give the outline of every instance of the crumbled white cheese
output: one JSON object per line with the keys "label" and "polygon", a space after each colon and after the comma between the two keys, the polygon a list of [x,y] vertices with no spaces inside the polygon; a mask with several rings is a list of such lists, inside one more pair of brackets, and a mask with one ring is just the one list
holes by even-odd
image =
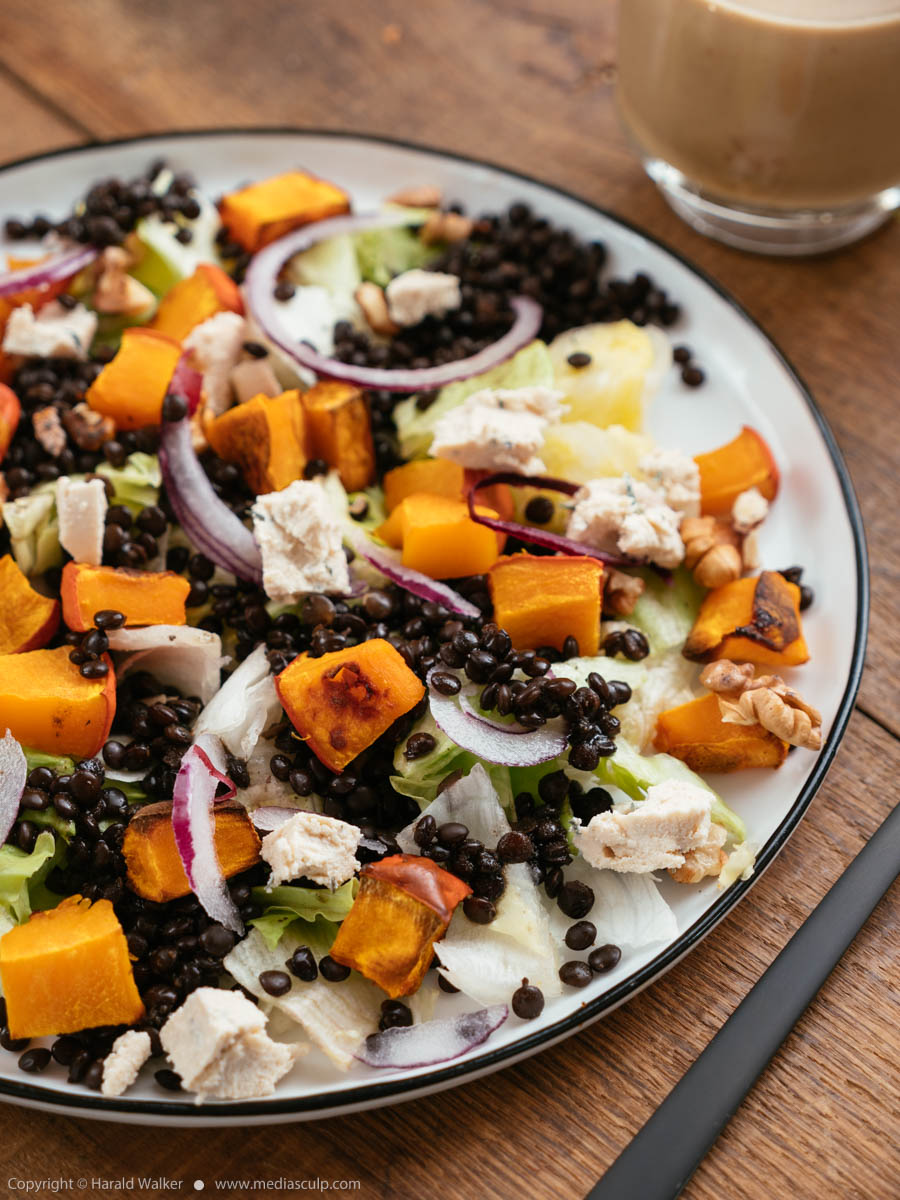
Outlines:
{"label": "crumbled white cheese", "polygon": [[696,461],[677,449],[655,449],[639,459],[638,470],[650,485],[662,493],[668,506],[683,516],[700,516],[700,473]]}
{"label": "crumbled white cheese", "polygon": [[431,449],[433,455],[454,461],[469,469],[510,470],[528,474],[541,474],[546,468],[538,453],[543,445],[547,426],[561,417],[568,407],[560,403],[563,393],[544,387],[527,387],[519,389],[483,389],[467,397],[463,404],[443,416],[436,424]]}
{"label": "crumbled white cheese", "polygon": [[65,357],[85,360],[97,327],[97,315],[80,304],[71,309],[66,309],[55,300],[42,307],[36,317],[30,303],[14,308],[8,317],[2,347],[5,353],[30,357]]}
{"label": "crumbled white cheese", "polygon": [[272,1041],[265,1032],[266,1018],[262,1011],[240,992],[203,986],[191,993],[185,1001],[168,1019],[160,1031],[162,1045],[186,1089],[221,1099],[236,1099],[271,1094],[276,1083],[291,1067],[295,1056],[291,1047]]}
{"label": "crumbled white cheese", "polygon": [[759,526],[766,518],[769,508],[769,502],[755,486],[739,494],[734,501],[731,514],[733,526],[737,532],[745,534]]}
{"label": "crumbled white cheese", "polygon": [[230,384],[240,405],[260,395],[272,397],[281,394],[282,389],[272,367],[267,359],[250,358],[236,364],[230,371]]}
{"label": "crumbled white cheese", "polygon": [[183,347],[191,354],[194,367],[203,373],[202,388],[207,411],[212,416],[222,415],[231,405],[233,400],[230,378],[232,370],[241,359],[243,344],[247,337],[247,323],[244,317],[237,313],[226,311],[218,313],[196,326],[184,340]]}
{"label": "crumbled white cheese", "polygon": [[343,552],[341,527],[323,487],[318,482],[297,480],[281,491],[259,496],[253,508],[253,531],[262,556],[264,587],[271,600],[290,603],[311,592],[342,593],[349,589],[349,575],[346,557]]}
{"label": "crumbled white cheese", "polygon": [[103,1062],[103,1069],[101,1091],[104,1096],[119,1096],[134,1083],[141,1068],[151,1055],[151,1037],[146,1031],[128,1030],[114,1041],[110,1052]]}
{"label": "crumbled white cheese", "polygon": [[588,482],[574,497],[575,504],[568,523],[567,536],[574,541],[648,560],[666,568],[677,567],[684,557],[684,548],[679,532],[681,516],[666,504],[664,496],[657,490],[626,475],[621,478],[606,478]]}
{"label": "crumbled white cheese", "polygon": [[104,483],[102,479],[76,480],[62,475],[57,481],[56,496],[60,544],[76,562],[97,566],[101,564],[106,515],[108,504]]}
{"label": "crumbled white cheese", "polygon": [[284,882],[303,877],[333,889],[352,877],[361,866],[355,856],[360,837],[359,827],[337,819],[311,812],[303,811],[290,818],[277,829],[264,837],[261,846],[261,856],[270,866],[272,870],[269,886],[276,886]]}
{"label": "crumbled white cheese", "polygon": [[710,813],[713,793],[685,780],[670,780],[649,788],[645,800],[634,805],[630,811],[613,810],[596,815],[587,826],[576,832],[576,843],[579,850],[593,866],[621,872],[645,873],[664,868],[678,868],[684,865],[687,854],[716,841],[720,847],[725,837],[725,829],[711,822]]}
{"label": "crumbled white cheese", "polygon": [[385,290],[391,319],[399,326],[414,326],[429,315],[440,317],[452,310],[459,308],[462,302],[459,278],[454,275],[417,269],[413,269],[402,273],[390,281]]}

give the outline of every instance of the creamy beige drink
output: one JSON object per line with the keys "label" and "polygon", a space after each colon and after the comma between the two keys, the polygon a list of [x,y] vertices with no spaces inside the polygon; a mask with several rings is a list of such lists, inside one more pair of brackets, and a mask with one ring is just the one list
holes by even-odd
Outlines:
{"label": "creamy beige drink", "polygon": [[900,183],[900,0],[645,0],[620,0],[618,99],[624,119],[649,164],[656,159],[681,173],[687,183],[710,198],[747,207],[774,210],[835,209],[860,203]]}

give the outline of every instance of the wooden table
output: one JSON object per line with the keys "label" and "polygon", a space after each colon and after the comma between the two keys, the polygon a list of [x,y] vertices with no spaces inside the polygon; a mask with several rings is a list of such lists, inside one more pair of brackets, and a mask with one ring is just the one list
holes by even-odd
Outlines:
{"label": "wooden table", "polygon": [[[872,562],[873,606],[868,668],[850,728],[829,778],[788,847],[751,894],[684,963],[602,1023],[519,1065],[459,1089],[389,1110],[273,1130],[179,1132],[116,1126],[3,1108],[3,1158],[22,1177],[164,1175],[189,1182],[251,1175],[359,1179],[364,1197],[580,1197],[654,1109],[896,801],[898,633],[897,475],[900,301],[900,225],[896,222],[849,251],[816,261],[791,263],[746,256],[695,236],[670,213],[628,150],[613,110],[614,6],[602,0],[393,0],[316,3],[157,0],[142,5],[103,0],[5,0],[0,59],[0,160],[54,147],[177,127],[289,124],[388,133],[495,160],[552,181],[626,215],[709,270],[773,333],[817,395],[852,471],[864,513]],[[900,1100],[896,932],[900,895],[894,887],[687,1188],[689,1200],[786,1197],[796,1200],[883,1200],[900,1194]]]}

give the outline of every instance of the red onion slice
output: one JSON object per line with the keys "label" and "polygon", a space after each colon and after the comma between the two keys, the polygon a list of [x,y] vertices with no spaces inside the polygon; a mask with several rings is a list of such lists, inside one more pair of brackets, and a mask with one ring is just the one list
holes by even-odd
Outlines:
{"label": "red onion slice", "polygon": [[385,1069],[411,1069],[430,1066],[456,1059],[484,1043],[508,1018],[507,1004],[498,1004],[487,1008],[461,1014],[453,1018],[434,1020],[406,1027],[393,1027],[369,1036],[355,1057],[370,1066]]}
{"label": "red onion slice", "polygon": [[28,267],[0,275],[0,297],[13,296],[34,288],[46,287],[71,278],[95,260],[101,252],[92,246],[80,246],[50,259],[45,260]]}
{"label": "red onion slice", "polygon": [[168,389],[168,393],[182,396],[187,403],[189,415],[193,415],[199,406],[201,398],[203,375],[188,364],[189,355],[183,354],[176,365]]}
{"label": "red onion slice", "polygon": [[223,779],[230,784],[229,780],[213,767],[207,749],[196,742],[185,754],[177,774],[173,791],[172,823],[176,846],[191,888],[210,918],[239,934],[243,934],[243,925],[237,909],[230,895],[216,855],[213,830],[212,809],[218,785]]}
{"label": "red onion slice", "polygon": [[447,585],[434,580],[419,571],[403,566],[398,552],[378,546],[368,538],[359,537],[353,540],[353,549],[363,558],[374,566],[394,583],[420,598],[442,605],[453,613],[467,617],[476,618],[481,616],[481,610]]}
{"label": "red onion slice", "polygon": [[0,845],[3,844],[17,818],[28,771],[26,757],[19,743],[7,728],[5,735],[0,740]]}
{"label": "red onion slice", "polygon": [[542,307],[529,297],[519,296],[509,301],[516,316],[512,327],[496,342],[470,357],[441,365],[417,370],[371,368],[356,366],[320,354],[308,344],[294,342],[283,327],[277,301],[273,294],[279,272],[288,259],[330,237],[381,228],[411,224],[408,212],[400,211],[339,217],[306,226],[272,243],[254,256],[247,271],[245,288],[249,311],[272,342],[296,362],[320,375],[353,383],[366,388],[406,392],[434,389],[487,371],[509,358],[538,335],[543,317]]}
{"label": "red onion slice", "polygon": [[436,723],[460,748],[468,751],[485,761],[501,765],[521,767],[537,765],[560,756],[566,749],[566,734],[564,722],[558,718],[534,730],[528,730],[522,726],[496,723],[476,712],[464,695],[460,695],[458,704],[455,697],[442,695],[429,684],[429,702],[432,715]]}
{"label": "red onion slice", "polygon": [[500,483],[515,486],[528,486],[549,490],[555,490],[573,496],[582,486],[567,481],[541,476],[522,476],[505,472],[498,472],[477,481],[468,491],[467,500],[471,519],[497,532],[503,533],[522,541],[549,548],[568,554],[593,557],[608,565],[617,566],[630,566],[645,565],[645,560],[611,553],[575,541],[550,531],[484,515],[476,510],[476,493],[482,489]]}
{"label": "red onion slice", "polygon": [[216,564],[240,578],[257,583],[262,583],[262,564],[259,550],[250,531],[215,493],[193,449],[189,420],[185,418],[179,421],[162,423],[159,458],[167,493],[176,516],[192,543]]}

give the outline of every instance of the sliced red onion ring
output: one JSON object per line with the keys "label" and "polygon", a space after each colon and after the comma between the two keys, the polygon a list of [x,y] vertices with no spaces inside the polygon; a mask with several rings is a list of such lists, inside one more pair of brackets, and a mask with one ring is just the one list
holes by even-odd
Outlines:
{"label": "sliced red onion ring", "polygon": [[17,818],[28,771],[26,757],[19,743],[7,728],[5,735],[0,740],[0,845],[3,844]]}
{"label": "sliced red onion ring", "polygon": [[46,287],[71,278],[95,260],[101,251],[91,246],[80,246],[52,258],[44,260],[33,265],[0,275],[0,297],[16,295],[30,289]]}
{"label": "sliced red onion ring", "polygon": [[176,365],[168,389],[168,393],[182,396],[187,403],[189,415],[193,415],[200,405],[203,375],[188,364],[188,354],[183,354]]}
{"label": "sliced red onion ring", "polygon": [[371,539],[360,537],[353,540],[353,549],[393,582],[418,597],[443,606],[452,612],[467,617],[476,618],[481,616],[481,610],[447,585],[433,579],[414,569],[403,566],[399,554],[392,550],[378,546]]}
{"label": "sliced red onion ring", "polygon": [[191,888],[210,918],[239,934],[243,934],[243,925],[236,907],[230,895],[216,855],[211,814],[219,782],[229,780],[213,767],[207,750],[197,742],[185,753],[176,777],[173,793],[172,824],[176,846]]}
{"label": "sliced red onion ring", "polygon": [[393,1027],[369,1036],[355,1057],[369,1066],[386,1069],[409,1069],[430,1066],[455,1059],[484,1043],[507,1019],[508,1007],[503,1003],[486,1008],[461,1014],[453,1018],[434,1020],[406,1027]]}
{"label": "sliced red onion ring", "polygon": [[303,810],[296,808],[277,806],[262,806],[249,813],[253,825],[259,830],[265,832],[271,832],[279,828],[287,821]]}
{"label": "sliced red onion ring", "polygon": [[254,256],[247,271],[245,286],[248,308],[264,332],[282,351],[301,365],[320,375],[353,383],[366,388],[407,392],[432,389],[485,372],[507,359],[537,336],[543,317],[542,307],[529,297],[519,296],[509,301],[516,315],[512,327],[496,342],[470,357],[441,365],[417,370],[389,369],[361,367],[321,355],[310,345],[293,341],[282,325],[278,304],[273,294],[279,272],[288,259],[326,239],[339,235],[411,224],[409,213],[401,211],[338,217],[306,226],[270,244]]}
{"label": "sliced red onion ring", "polygon": [[532,731],[520,725],[494,722],[475,711],[464,694],[458,698],[442,695],[429,684],[429,700],[431,712],[437,725],[460,747],[486,761],[501,765],[522,767],[536,765],[553,759],[564,753],[566,746],[566,733],[563,721],[558,718]]}
{"label": "sliced red onion ring", "polygon": [[215,493],[193,449],[189,420],[185,418],[179,421],[162,423],[159,458],[167,492],[177,519],[194,545],[216,564],[240,578],[258,583],[262,582],[262,566],[260,553],[251,532]]}
{"label": "sliced red onion ring", "polygon": [[219,802],[232,799],[237,795],[236,786],[226,774],[216,768],[209,755],[197,741],[193,747],[205,766],[215,778],[218,784],[223,784],[226,788],[226,792],[214,795],[214,801]]}
{"label": "sliced red onion ring", "polygon": [[478,491],[496,484],[505,484],[513,486],[525,486],[558,491],[571,496],[579,490],[581,485],[551,477],[518,475],[506,472],[497,472],[477,481],[468,489],[467,500],[471,519],[497,532],[503,533],[523,541],[569,554],[593,557],[608,565],[617,566],[630,566],[645,565],[645,561],[625,555],[613,554],[573,540],[547,530],[479,514],[476,509],[476,496]]}

